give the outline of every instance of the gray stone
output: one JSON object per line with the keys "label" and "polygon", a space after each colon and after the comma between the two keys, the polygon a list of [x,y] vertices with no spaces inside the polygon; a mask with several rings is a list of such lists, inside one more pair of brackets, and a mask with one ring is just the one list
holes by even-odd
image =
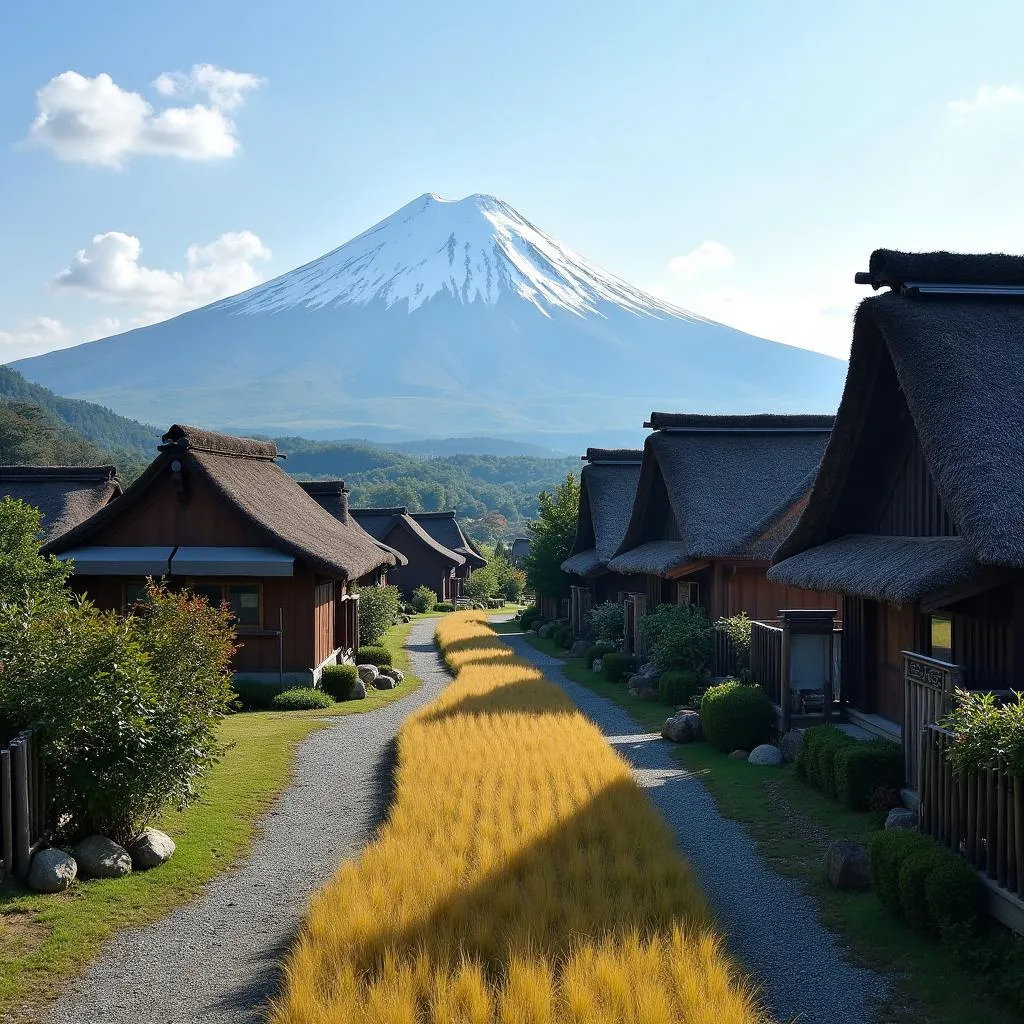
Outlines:
{"label": "gray stone", "polygon": [[598,658],[593,661],[592,667],[592,671],[598,674],[602,673],[603,669],[603,658]]}
{"label": "gray stone", "polygon": [[48,893],[56,893],[66,891],[77,876],[77,864],[74,858],[59,849],[45,849],[36,853],[32,860],[27,880],[29,887],[37,892]]}
{"label": "gray stone", "polygon": [[376,665],[369,664],[357,665],[357,671],[360,679],[368,686],[374,683],[380,673]]}
{"label": "gray stone", "polygon": [[575,640],[570,649],[570,657],[575,659],[584,658],[591,646],[588,640]]}
{"label": "gray stone", "polygon": [[687,710],[682,710],[667,719],[662,728],[661,737],[674,742],[683,743],[701,739],[702,735],[700,718],[698,712]]}
{"label": "gray stone", "polygon": [[867,890],[870,886],[868,850],[864,844],[845,840],[835,840],[828,848],[825,858],[825,866],[828,882],[833,888],[843,890]]}
{"label": "gray stone", "polygon": [[372,685],[379,690],[389,690],[397,686],[397,682],[390,675],[382,673],[373,681]]}
{"label": "gray stone", "polygon": [[652,685],[651,677],[640,674],[635,674],[627,680],[627,690],[630,695],[646,701],[653,701],[660,700],[660,690],[656,685]]}
{"label": "gray stone", "polygon": [[783,764],[783,755],[781,750],[777,747],[771,744],[761,744],[753,749],[748,758],[748,762],[755,765],[768,766],[776,766]]}
{"label": "gray stone", "polygon": [[728,756],[729,759],[746,761],[749,757],[749,752],[741,749],[738,749],[731,752]]}
{"label": "gray stone", "polygon": [[352,687],[349,699],[362,699],[366,697],[367,691],[366,685],[362,679],[363,678],[359,678],[352,683]]}
{"label": "gray stone", "polygon": [[388,676],[398,685],[404,682],[404,673],[399,669],[392,667],[381,669],[381,674]]}
{"label": "gray stone", "polygon": [[638,674],[645,677],[649,680],[653,679],[657,679],[660,674],[658,670],[653,663],[649,662],[639,667]]}
{"label": "gray stone", "polygon": [[787,763],[795,761],[803,746],[805,730],[801,728],[796,728],[790,730],[783,735],[779,744],[784,759]]}
{"label": "gray stone", "polygon": [[546,639],[550,637],[557,627],[556,622],[548,622],[539,627],[539,637]]}
{"label": "gray stone", "polygon": [[161,831],[146,827],[129,845],[128,850],[135,868],[144,869],[156,867],[165,862],[174,854],[176,847],[174,841],[167,835]]}
{"label": "gray stone", "polygon": [[73,850],[73,855],[78,867],[79,872],[83,877],[100,878],[115,878],[131,874],[132,862],[128,851],[112,840],[101,835],[94,834],[81,841]]}
{"label": "gray stone", "polygon": [[914,811],[905,808],[899,807],[890,810],[885,820],[884,829],[906,829],[913,830],[917,828],[917,816]]}
{"label": "gray stone", "polygon": [[412,621],[408,614],[402,613],[399,618],[402,624],[408,624]]}

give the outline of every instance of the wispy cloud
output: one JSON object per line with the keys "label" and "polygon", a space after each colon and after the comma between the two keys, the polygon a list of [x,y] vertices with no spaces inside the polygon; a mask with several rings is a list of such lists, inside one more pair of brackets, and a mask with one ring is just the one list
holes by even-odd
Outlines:
{"label": "wispy cloud", "polygon": [[9,331],[0,331],[0,363],[36,354],[65,346],[73,341],[72,334],[59,320],[44,316],[39,316],[25,321],[19,328]]}
{"label": "wispy cloud", "polygon": [[673,275],[682,279],[688,279],[707,271],[719,271],[732,269],[738,263],[735,254],[723,244],[712,240],[705,240],[692,250],[684,255],[674,257],[669,261],[668,268]]}
{"label": "wispy cloud", "polygon": [[1021,107],[1024,103],[1024,90],[1012,85],[989,86],[983,85],[978,88],[974,97],[969,99],[960,98],[947,102],[947,109],[953,116],[966,117],[986,112]]}

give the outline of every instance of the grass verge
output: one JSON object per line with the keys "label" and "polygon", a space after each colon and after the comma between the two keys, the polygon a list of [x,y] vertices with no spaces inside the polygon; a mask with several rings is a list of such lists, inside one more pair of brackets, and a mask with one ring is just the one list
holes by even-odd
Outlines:
{"label": "grass verge", "polygon": [[155,824],[176,839],[176,855],[161,868],[116,880],[98,880],[76,885],[65,894],[50,896],[0,889],[0,1020],[33,1020],[41,1006],[54,998],[69,975],[77,973],[96,955],[103,940],[122,927],[143,925],[163,917],[175,907],[193,900],[211,879],[243,856],[253,837],[257,820],[289,782],[293,751],[300,741],[325,724],[325,718],[368,712],[407,696],[422,684],[409,670],[409,659],[404,647],[411,625],[406,624],[391,629],[382,643],[391,651],[394,664],[406,674],[402,685],[390,691],[370,690],[365,700],[342,703],[331,709],[297,712],[244,712],[225,718],[220,735],[228,750],[209,775],[201,799],[182,811],[170,810]]}
{"label": "grass verge", "polygon": [[[883,823],[881,814],[853,812],[800,781],[791,766],[769,770],[728,758],[705,743],[673,746],[673,753],[708,786],[722,815],[743,823],[757,843],[759,851],[774,871],[800,880],[815,900],[823,923],[840,934],[856,962],[893,975],[897,990],[879,1020],[933,1024],[1009,1024],[1021,1018],[990,1001],[983,980],[963,969],[944,947],[904,925],[883,908],[873,893],[836,892],[826,884],[823,866],[823,854],[833,839],[863,841]],[[630,695],[623,684],[612,684],[576,660],[565,659],[565,651],[548,651],[547,642],[530,635],[527,641],[536,649],[563,657],[565,676],[614,702],[650,731],[658,732],[673,708],[657,702],[643,701]],[[516,624],[499,624],[504,632],[517,632]]]}
{"label": "grass verge", "polygon": [[447,616],[438,623],[438,642],[457,679],[433,703],[408,720],[399,734],[396,797],[388,821],[357,861],[346,862],[315,898],[288,967],[286,989],[271,1018],[279,1024],[325,1024],[335,1021],[501,1024],[564,1021],[585,1024],[625,1022],[719,1024],[763,1021],[742,978],[726,958],[689,866],[677,855],[670,830],[638,788],[627,765],[557,687],[498,640],[480,612]]}

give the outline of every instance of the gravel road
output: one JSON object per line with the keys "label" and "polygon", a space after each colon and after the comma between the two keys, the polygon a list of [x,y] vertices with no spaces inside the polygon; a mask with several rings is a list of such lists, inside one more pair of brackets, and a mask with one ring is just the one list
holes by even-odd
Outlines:
{"label": "gravel road", "polygon": [[373,712],[340,718],[299,745],[294,764],[295,780],[268,815],[247,861],[215,878],[201,898],[152,925],[116,934],[84,975],[70,986],[51,1010],[48,1020],[62,1024],[157,1024],[252,1022],[262,1020],[261,1009],[278,984],[280,965],[313,891],[331,876],[340,860],[355,855],[371,838],[385,811],[392,782],[393,740],[404,717],[433,699],[451,681],[433,647],[434,620],[415,621],[408,644],[413,671],[424,685],[410,696]]}
{"label": "gravel road", "polygon": [[878,1005],[889,994],[888,982],[884,976],[852,965],[845,959],[835,936],[819,923],[813,902],[797,881],[774,874],[761,860],[754,843],[739,824],[720,815],[708,790],[699,779],[685,770],[659,735],[645,732],[622,708],[564,676],[561,660],[539,652],[520,633],[503,637],[518,654],[544,671],[605,734],[610,744],[633,766],[636,777],[672,827],[680,850],[690,861],[727,937],[730,949],[741,959],[760,986],[766,1004],[778,1020],[803,1024],[860,1024],[871,1020]]}

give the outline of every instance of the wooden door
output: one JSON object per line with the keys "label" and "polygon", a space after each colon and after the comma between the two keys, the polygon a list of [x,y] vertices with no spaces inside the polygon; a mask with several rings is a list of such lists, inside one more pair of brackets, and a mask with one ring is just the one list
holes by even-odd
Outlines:
{"label": "wooden door", "polygon": [[917,616],[916,605],[905,605],[901,607],[884,605],[879,608],[876,635],[876,654],[875,661],[877,672],[875,695],[876,701],[875,713],[901,725],[904,721],[904,708],[903,661],[901,652],[905,650],[914,651],[917,647]]}

